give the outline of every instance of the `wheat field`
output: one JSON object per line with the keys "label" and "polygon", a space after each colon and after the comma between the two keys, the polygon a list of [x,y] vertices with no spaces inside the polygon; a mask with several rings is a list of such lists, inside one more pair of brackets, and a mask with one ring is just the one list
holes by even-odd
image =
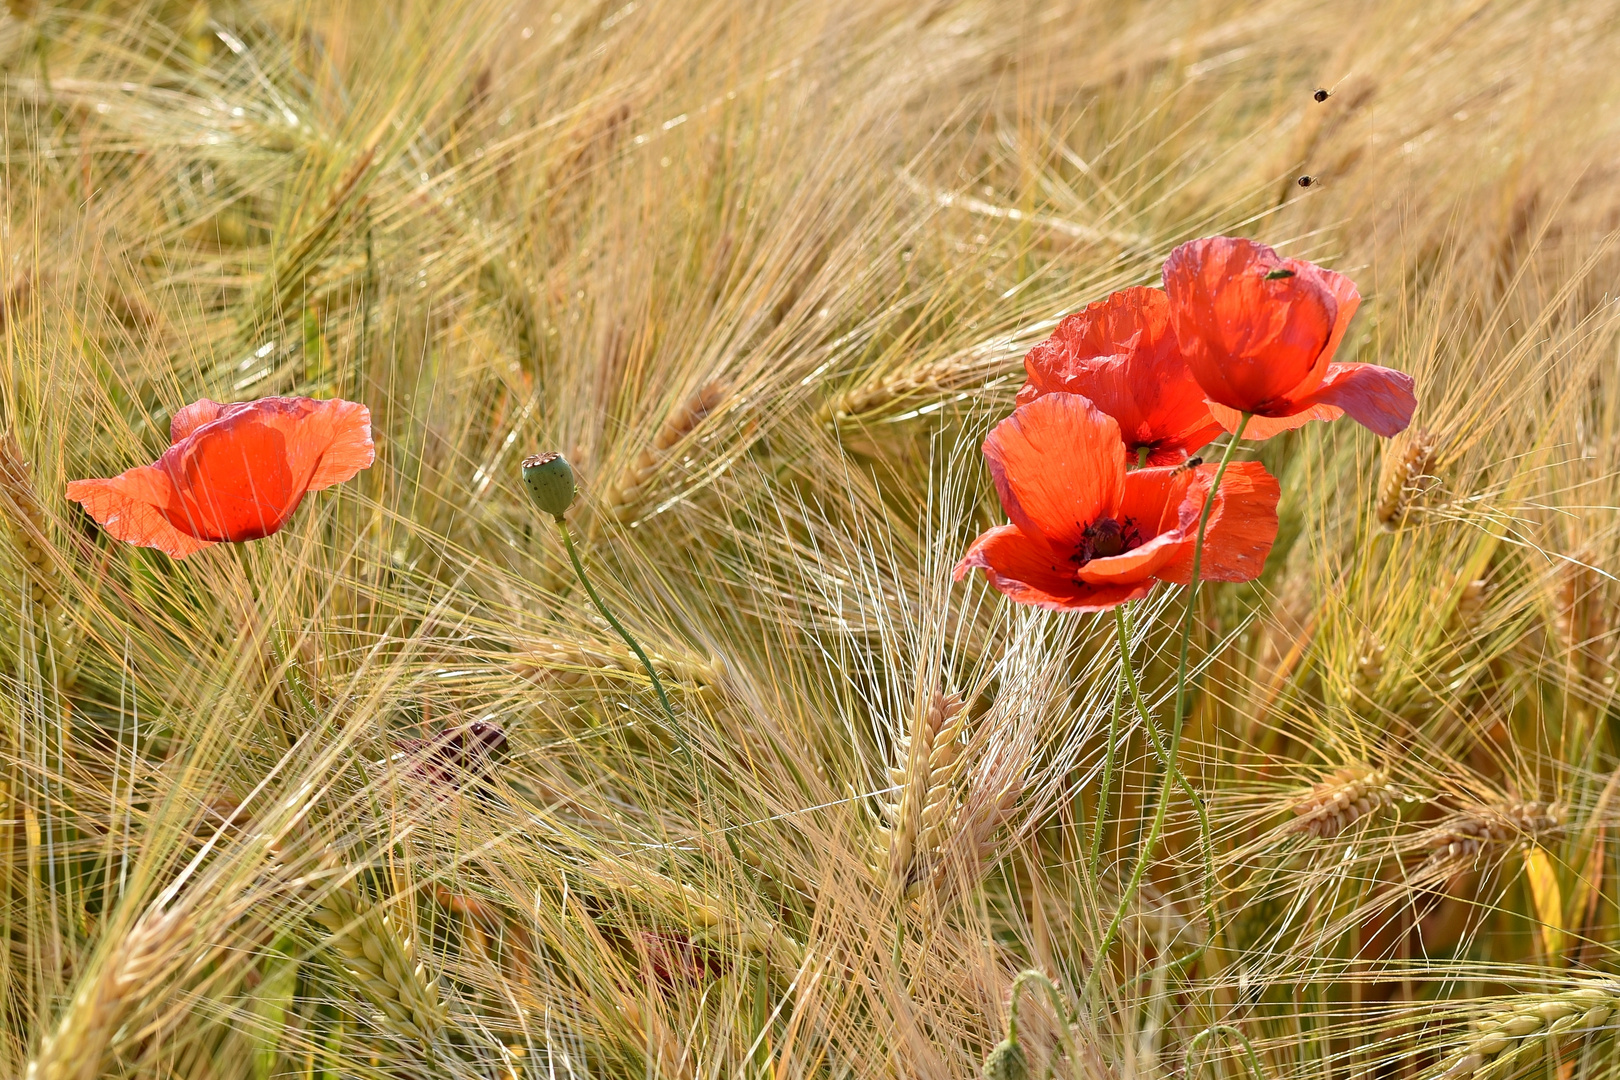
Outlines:
{"label": "wheat field", "polygon": [[[0,1074],[34,1080],[387,1077],[576,1078],[1353,1078],[1578,1077],[1620,1074],[1620,822],[1620,511],[1620,10],[1602,0],[550,0],[11,1],[0,19],[6,166],[0,233],[0,1009]],[[1215,232],[1251,236],[1354,277],[1365,299],[1341,354],[1412,373],[1420,400],[1412,428],[1387,442],[1349,425],[1315,424],[1253,448],[1283,483],[1280,533],[1261,579],[1197,593],[1184,773],[1139,893],[1126,888],[1151,807],[1184,591],[1163,586],[1126,617],[1143,707],[1124,702],[1115,618],[1028,610],[951,571],[975,532],[1004,520],[978,448],[1021,384],[1023,355],[1065,314],[1122,286],[1154,282],[1171,247]],[[305,505],[279,535],[175,559],[109,539],[62,492],[154,458],[180,405],[276,394],[344,397],[370,406],[377,464]],[[545,449],[566,453],[582,488],[570,520],[595,587],[649,654],[673,710],[581,589],[555,532],[527,500],[518,462]],[[450,758],[434,740],[481,720],[493,750]]]}

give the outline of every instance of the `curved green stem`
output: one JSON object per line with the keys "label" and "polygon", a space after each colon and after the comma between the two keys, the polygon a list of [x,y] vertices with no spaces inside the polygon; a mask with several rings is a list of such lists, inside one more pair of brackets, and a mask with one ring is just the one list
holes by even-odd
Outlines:
{"label": "curved green stem", "polygon": [[671,732],[680,744],[682,753],[690,759],[693,755],[661,681],[647,655],[631,635],[609,610],[588,579],[572,539],[571,533],[563,517],[557,515],[555,518],[565,549],[580,582],[597,609],[634,653],[646,671],[671,728]]}
{"label": "curved green stem", "polygon": [[1070,1012],[1069,1005],[1051,979],[1037,969],[1026,969],[1016,976],[1010,992],[1008,1021],[1006,1042],[1016,1045],[1019,1039],[1018,1022],[1022,993],[1026,985],[1033,983],[1044,989],[1059,1019],[1059,1032],[1064,1051],[1071,1061],[1077,1061],[1078,1057],[1068,1019]]}
{"label": "curved green stem", "polygon": [[1249,1068],[1254,1080],[1265,1080],[1266,1075],[1261,1065],[1256,1051],[1251,1041],[1237,1028],[1232,1025],[1217,1023],[1209,1026],[1189,1041],[1184,1058],[1183,1075],[1189,1080],[1194,1080],[1202,1071],[1208,1059],[1201,1057],[1196,1070],[1192,1066],[1192,1055],[1215,1034],[1229,1035],[1239,1041],[1246,1051]]}
{"label": "curved green stem", "polygon": [[1144,876],[1164,829],[1172,785],[1176,782],[1178,757],[1183,729],[1187,663],[1199,584],[1203,549],[1208,522],[1221,481],[1250,418],[1245,412],[1238,428],[1228,441],[1202,508],[1195,543],[1185,614],[1183,618],[1169,748],[1165,755],[1165,767],[1149,832],[1138,854],[1130,880],[1094,956],[1081,999],[1088,1004],[1123,921],[1139,892]]}
{"label": "curved green stem", "polygon": [[1220,485],[1235,450],[1251,417],[1250,413],[1243,413],[1238,427],[1229,440],[1213,478],[1200,515],[1183,620],[1177,670],[1176,689],[1172,713],[1173,720],[1170,753],[1173,762],[1181,738],[1186,700],[1187,671],[1192,627],[1194,620],[1206,531]]}

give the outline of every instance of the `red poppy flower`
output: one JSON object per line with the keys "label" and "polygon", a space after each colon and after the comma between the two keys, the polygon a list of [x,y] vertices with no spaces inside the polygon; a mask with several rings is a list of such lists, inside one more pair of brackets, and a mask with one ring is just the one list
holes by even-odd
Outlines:
{"label": "red poppy flower", "polygon": [[1370,364],[1331,362],[1361,299],[1350,279],[1302,260],[1281,259],[1272,248],[1245,239],[1214,237],[1188,242],[1173,251],[1162,269],[1172,324],[1191,374],[1206,393],[1215,418],[1228,430],[1236,430],[1242,411],[1253,414],[1244,437],[1262,440],[1315,419],[1332,420],[1345,413],[1380,436],[1392,436],[1407,427],[1416,404],[1410,375]]}
{"label": "red poppy flower", "polygon": [[218,541],[240,542],[270,536],[284,525],[308,491],[320,490],[346,480],[374,462],[368,408],[343,400],[272,397],[244,403],[224,404],[204,399],[182,408],[171,420],[171,445],[153,466],[135,467],[114,478],[77,480],[68,485],[67,498],[79,502],[112,537],[183,558]]}
{"label": "red poppy flower", "polygon": [[[984,452],[1010,524],[989,530],[976,539],[954,573],[959,581],[972,568],[982,568],[991,584],[1014,600],[1056,610],[1099,611],[1146,595],[1158,581],[1189,582],[1199,517],[1217,467],[1211,465],[1146,468],[1126,472],[1126,450],[1117,423],[1079,395],[1057,393],[1038,398],[998,425],[985,441]],[[1258,576],[1277,532],[1278,482],[1257,462],[1230,463],[1216,495],[1206,532],[1200,575],[1203,580],[1246,581]]]}
{"label": "red poppy flower", "polygon": [[1076,393],[1089,399],[1098,409],[1117,420],[1132,461],[1146,448],[1150,466],[1175,464],[1219,435],[1223,427],[1213,419],[1202,388],[1191,377],[1170,324],[1169,301],[1161,289],[1134,287],[1117,292],[1063,319],[1050,337],[1025,355],[1027,380],[1016,399],[1020,406],[1051,392]]}

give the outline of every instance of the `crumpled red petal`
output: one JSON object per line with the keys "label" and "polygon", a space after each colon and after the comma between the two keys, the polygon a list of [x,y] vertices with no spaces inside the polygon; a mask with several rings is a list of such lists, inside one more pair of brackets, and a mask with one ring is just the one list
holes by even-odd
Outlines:
{"label": "crumpled red petal", "polygon": [[1349,363],[1329,364],[1323,382],[1308,398],[1317,407],[1341,411],[1378,435],[1388,438],[1402,431],[1410,424],[1416,405],[1414,379],[1406,373],[1371,364]]}
{"label": "crumpled red petal", "polygon": [[204,399],[180,409],[171,420],[172,444],[155,465],[133,469],[116,478],[74,481],[67,490],[115,538],[160,549],[180,559],[213,542],[254,540],[279,531],[307,493],[346,480],[374,461],[368,409],[350,401],[271,397],[252,402],[223,404]]}
{"label": "crumpled red petal", "polygon": [[1062,319],[1050,337],[1033,348],[1025,357],[1026,383],[1015,399],[1020,406],[1051,392],[1076,393],[1089,399],[1099,410],[1115,419],[1132,456],[1138,447],[1150,448],[1149,464],[1175,464],[1216,437],[1221,431],[1209,414],[1204,392],[1192,378],[1170,325],[1168,299],[1161,288],[1133,287],[1118,291]]}
{"label": "crumpled red petal", "polygon": [[173,500],[173,489],[165,472],[151,466],[139,466],[113,478],[77,480],[67,484],[66,497],[80,504],[111,537],[128,543],[155,548],[179,560],[212,545],[211,541],[201,540],[175,527],[159,508]]}
{"label": "crumpled red petal", "polygon": [[[1333,363],[1327,366],[1326,376],[1314,392],[1294,404],[1287,415],[1252,416],[1244,430],[1244,439],[1260,441],[1302,426],[1314,420],[1330,421],[1346,414],[1379,436],[1388,437],[1398,434],[1409,425],[1416,406],[1413,378],[1405,373],[1371,364]],[[1229,432],[1237,430],[1241,415],[1238,411],[1211,403],[1211,413],[1219,424]]]}
{"label": "crumpled red petal", "polygon": [[[1201,580],[1239,582],[1252,580],[1260,575],[1278,530],[1277,506],[1281,487],[1259,461],[1229,463],[1216,496],[1206,529],[1200,571]],[[1189,543],[1180,556],[1157,571],[1158,578],[1180,584],[1190,583],[1198,519],[1218,466],[1204,464],[1195,470],[1195,478],[1188,488],[1180,508],[1180,526]]]}
{"label": "crumpled red petal", "polygon": [[175,494],[160,510],[179,529],[203,540],[240,542],[269,536],[280,528],[301,502],[304,490],[290,469],[284,432],[261,422],[254,412],[241,410],[201,426],[163,454],[156,467],[168,474]]}

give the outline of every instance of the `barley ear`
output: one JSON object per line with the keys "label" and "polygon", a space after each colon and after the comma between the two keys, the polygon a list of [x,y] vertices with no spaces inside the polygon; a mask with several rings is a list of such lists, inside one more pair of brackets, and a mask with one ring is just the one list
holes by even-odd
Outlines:
{"label": "barley ear", "polygon": [[1530,801],[1505,801],[1500,803],[1469,806],[1455,811],[1423,834],[1423,845],[1430,851],[1424,867],[1431,870],[1462,871],[1501,854],[1516,842],[1538,839],[1560,828],[1565,821],[1565,808],[1559,804]]}
{"label": "barley ear", "polygon": [[665,468],[677,449],[706,418],[721,408],[732,393],[731,383],[723,378],[714,378],[702,384],[671,411],[651,441],[619,475],[611,485],[606,500],[611,513],[621,521],[631,521],[638,517],[654,499],[653,482]]}
{"label": "barley ear", "polygon": [[1555,993],[1528,994],[1504,1008],[1494,1010],[1474,1022],[1474,1032],[1438,1075],[1436,1080],[1467,1080],[1489,1069],[1496,1075],[1503,1075],[1519,1058],[1538,1053],[1550,1042],[1566,1035],[1578,1038],[1598,1036],[1620,1002],[1620,984],[1605,980],[1592,980]]}
{"label": "barley ear", "polygon": [[957,693],[936,692],[914,718],[909,732],[896,742],[896,764],[887,771],[893,789],[892,796],[881,804],[885,821],[874,839],[875,870],[885,887],[901,897],[913,896],[932,869],[942,833],[948,829],[957,812],[955,786],[960,764],[960,738],[965,721],[963,701]]}
{"label": "barley ear", "polygon": [[1338,835],[1355,822],[1370,816],[1393,802],[1397,792],[1386,771],[1361,765],[1352,765],[1334,771],[1292,801],[1290,808],[1296,816],[1288,831],[1308,833],[1318,839],[1329,839]]}
{"label": "barley ear", "polygon": [[1388,441],[1384,449],[1377,489],[1374,518],[1386,528],[1392,530],[1400,528],[1410,510],[1438,481],[1430,473],[1437,445],[1435,438],[1424,428],[1412,428]]}
{"label": "barley ear", "polygon": [[89,1080],[101,1076],[119,1026],[144,998],[169,954],[165,948],[174,941],[184,909],[174,908],[141,918],[119,941],[102,966],[91,973],[75,995],[53,1033],[45,1039],[27,1071],[27,1080]]}
{"label": "barley ear", "polygon": [[436,980],[421,961],[414,934],[405,929],[401,916],[365,898],[350,881],[330,890],[313,908],[310,917],[328,932],[323,951],[331,967],[380,1010],[388,1025],[430,1048],[450,1027],[450,1019]]}

